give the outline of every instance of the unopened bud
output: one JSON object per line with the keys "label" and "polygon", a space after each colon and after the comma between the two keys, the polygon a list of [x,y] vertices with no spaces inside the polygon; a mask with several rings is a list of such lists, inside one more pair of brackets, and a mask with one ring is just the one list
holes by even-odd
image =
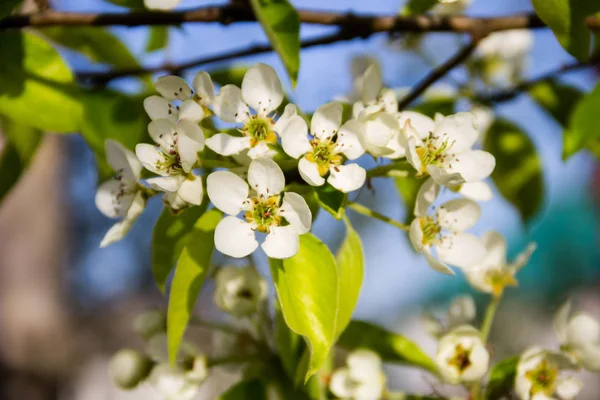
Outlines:
{"label": "unopened bud", "polygon": [[121,388],[127,390],[135,388],[140,383],[147,378],[153,363],[137,351],[129,349],[123,349],[116,353],[112,358],[109,364],[109,373],[116,385]]}
{"label": "unopened bud", "polygon": [[186,372],[186,378],[191,381],[198,384],[202,383],[206,379],[208,375],[208,367],[207,358],[203,355],[196,355],[192,360],[191,369]]}
{"label": "unopened bud", "polygon": [[166,330],[166,317],[165,313],[159,310],[150,310],[143,313],[136,317],[134,321],[134,329],[136,333],[137,333],[146,340],[158,333],[165,332]]}

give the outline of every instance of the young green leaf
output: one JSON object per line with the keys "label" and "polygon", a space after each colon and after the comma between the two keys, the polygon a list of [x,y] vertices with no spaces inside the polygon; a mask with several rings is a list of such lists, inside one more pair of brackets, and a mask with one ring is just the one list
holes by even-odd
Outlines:
{"label": "young green leaf", "polygon": [[175,362],[180,344],[189,321],[197,298],[203,285],[210,263],[214,249],[214,231],[221,218],[221,214],[218,210],[212,209],[203,214],[195,223],[187,243],[184,247],[179,257],[171,287],[167,317],[167,326],[169,357],[171,364]]}
{"label": "young green leaf", "polygon": [[271,44],[280,57],[287,71],[293,86],[297,85],[296,84],[300,63],[300,23],[298,14],[292,4],[287,0],[249,0],[255,14]]}
{"label": "young green leaf", "polygon": [[492,174],[492,178],[498,189],[507,200],[516,207],[524,221],[528,220],[538,212],[542,204],[545,189],[540,158],[531,140],[523,133],[521,129],[512,123],[505,120],[497,120],[492,126],[485,139],[484,149],[494,155],[496,159],[496,166]]}
{"label": "young green leaf", "polygon": [[358,321],[352,321],[347,328],[342,334],[338,342],[339,345],[349,350],[353,350],[359,348],[366,348],[378,353],[383,360],[389,362],[407,364],[427,370],[436,374],[436,367],[434,362],[414,343],[402,335],[396,334],[379,327],[366,322]]}
{"label": "young green leaf", "polygon": [[157,221],[153,230],[151,252],[152,250],[152,271],[157,285],[160,291],[164,293],[166,280],[177,262],[184,247],[189,241],[194,230],[194,223],[204,214],[209,202],[204,202],[200,207],[192,207],[177,215],[173,215],[169,209],[165,208],[162,212]]}
{"label": "young green leaf", "polygon": [[163,49],[168,46],[169,38],[169,26],[152,26],[149,30],[149,36],[146,45],[145,52],[152,52]]}
{"label": "young green leaf", "polygon": [[516,369],[519,361],[519,356],[515,356],[499,362],[491,369],[490,376],[485,392],[485,400],[491,400],[498,399],[508,395],[511,391],[514,385],[516,373]]}
{"label": "young green leaf", "polygon": [[572,114],[570,116],[568,126],[564,134],[564,141],[563,158],[567,159],[582,149],[587,148],[594,152],[597,156],[600,156],[600,133],[598,130],[598,110],[600,110],[600,84],[598,84],[593,91],[583,97],[581,101],[577,103]]}
{"label": "young green leaf", "polygon": [[362,285],[364,270],[364,257],[361,240],[358,234],[353,228],[348,218],[345,218],[346,230],[346,237],[341,246],[336,257],[338,269],[339,293],[339,308],[336,325],[336,336],[340,335],[350,322],[352,315],[357,303]]}
{"label": "young green leaf", "polygon": [[303,351],[307,348],[301,338],[301,336],[294,332],[287,326],[279,305],[279,303],[276,304],[275,325],[275,340],[279,357],[285,371],[290,379],[294,379],[296,375],[296,370],[303,353]]}
{"label": "young green leaf", "polygon": [[257,379],[242,381],[232,387],[220,396],[219,395],[218,400],[268,400],[267,392],[267,388],[261,380]]}
{"label": "young green leaf", "polygon": [[328,184],[323,185],[315,188],[315,192],[317,196],[318,202],[323,209],[339,220],[343,217],[345,211],[345,207],[347,200],[347,194],[343,193]]}
{"label": "young green leaf", "polygon": [[285,321],[291,330],[303,336],[307,342],[311,352],[308,370],[305,378],[305,382],[316,372],[326,360],[329,351],[335,340],[336,328],[336,320],[338,312],[338,292],[339,286],[336,262],[333,256],[325,244],[311,234],[300,235],[300,245],[299,252],[293,257],[282,260],[271,259],[270,264],[272,276]]}
{"label": "young green leaf", "polygon": [[583,96],[582,92],[578,89],[572,86],[563,84],[555,80],[551,80],[538,83],[529,90],[529,95],[544,109],[552,115],[557,122],[566,127],[573,110],[575,106]]}
{"label": "young green leaf", "polygon": [[438,0],[409,0],[403,10],[401,15],[408,15],[406,16],[424,14],[435,6],[438,2]]}
{"label": "young green leaf", "polygon": [[73,75],[56,50],[46,41],[32,32],[0,32],[0,59],[4,61],[0,62],[0,114],[8,117],[16,122],[25,124],[42,130],[56,132],[74,132],[79,130],[83,112],[83,108],[79,100],[80,91],[73,81]]}

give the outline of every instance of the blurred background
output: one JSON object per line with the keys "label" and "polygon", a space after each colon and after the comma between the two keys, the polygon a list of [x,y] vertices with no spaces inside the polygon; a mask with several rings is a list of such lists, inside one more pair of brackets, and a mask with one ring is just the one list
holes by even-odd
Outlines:
{"label": "blurred background", "polygon": [[[0,398],[32,400],[45,399],[108,400],[159,399],[148,386],[126,393],[113,388],[106,371],[106,362],[117,348],[140,345],[132,332],[131,319],[145,308],[167,306],[154,284],[150,267],[150,234],[163,204],[155,198],[124,240],[100,250],[99,243],[112,223],[94,207],[97,171],[93,154],[81,136],[47,135],[25,177],[1,203],[0,217]],[[491,335],[495,358],[519,353],[534,343],[557,345],[548,321],[565,298],[573,297],[577,306],[600,318],[600,266],[599,217],[600,176],[596,160],[584,152],[562,162],[562,128],[524,94],[495,108],[497,114],[519,124],[533,141],[542,159],[545,188],[543,210],[525,224],[516,210],[499,195],[482,205],[483,216],[474,231],[497,230],[508,237],[510,255],[520,252],[531,240],[539,243],[530,263],[519,275],[520,287],[507,290]],[[420,316],[425,306],[445,306],[454,295],[473,292],[462,277],[448,277],[430,270],[423,257],[414,254],[404,233],[391,226],[348,212],[362,238],[366,257],[365,279],[355,317],[380,324],[391,330],[407,334],[433,355],[436,345],[422,327]],[[454,34],[433,34],[427,36],[423,45],[434,60],[425,60],[415,53],[403,51],[384,34],[303,50],[297,89],[292,91],[278,57],[270,53],[201,67],[211,72],[235,65],[250,65],[259,61],[273,66],[280,74],[294,102],[307,111],[350,91],[352,86],[351,63],[358,56],[370,56],[381,64],[385,85],[395,88],[411,87],[431,69],[431,62],[439,63],[450,57],[458,47]],[[162,50],[146,52],[149,28],[113,28],[143,65],[151,66],[224,53],[268,41],[257,23],[225,25],[212,24],[190,24],[168,28],[169,45]],[[573,59],[557,43],[549,29],[535,30],[535,43],[525,76],[536,77]],[[340,1],[292,0],[296,8],[395,15],[402,7],[402,0]],[[407,213],[392,180],[374,180],[372,190],[363,189],[358,195],[360,202],[401,221]],[[522,0],[474,0],[466,14],[480,16],[495,16],[532,11],[530,3]],[[390,366],[390,387],[413,392],[431,392],[432,385],[421,372]],[[322,211],[313,231],[335,250],[343,240],[343,224]],[[55,10],[91,12],[126,10],[100,0],[50,0]],[[77,53],[59,49],[74,71],[107,71],[110,67],[94,64]],[[586,91],[594,86],[597,78],[594,70],[588,69],[563,75],[563,80]],[[124,78],[111,81],[109,87],[131,94],[141,89],[138,79]],[[210,398],[227,385],[228,379],[215,377],[204,385],[203,398]],[[197,305],[200,315],[213,315],[208,284]],[[326,27],[302,26],[302,38],[318,37],[335,29]],[[591,375],[580,398],[596,399],[600,386]],[[216,1],[183,0],[180,9],[225,3]],[[448,84],[467,78],[459,67],[444,81]],[[215,342],[200,331],[200,346],[210,351]],[[256,256],[259,269],[267,276],[266,256]],[[199,69],[189,69],[183,75],[189,82]],[[231,381],[231,371],[221,371]]]}

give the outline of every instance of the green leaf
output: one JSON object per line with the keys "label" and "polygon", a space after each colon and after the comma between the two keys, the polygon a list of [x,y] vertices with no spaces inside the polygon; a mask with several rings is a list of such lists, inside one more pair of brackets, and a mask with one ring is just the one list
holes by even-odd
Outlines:
{"label": "green leaf", "polygon": [[0,2],[0,20],[11,14],[14,9],[23,1],[21,0],[2,0],[2,2]]}
{"label": "green leaf", "polygon": [[379,327],[366,322],[358,321],[352,321],[341,336],[338,342],[339,345],[349,350],[353,350],[359,348],[366,348],[378,353],[384,361],[398,363],[406,364],[422,368],[431,372],[436,373],[436,367],[434,362],[414,343],[402,335],[396,334]]}
{"label": "green leaf", "polygon": [[210,74],[213,81],[214,82],[222,86],[228,84],[232,84],[236,86],[241,87],[242,82],[245,74],[250,67],[242,65],[238,65],[230,67],[211,71],[210,70]]}
{"label": "green leaf", "polygon": [[586,25],[585,18],[594,13],[600,11],[600,0],[532,0],[535,10],[541,19],[551,28],[560,44],[571,54],[578,59],[582,61],[587,61],[589,57],[590,47],[590,32]]}
{"label": "green leaf", "polygon": [[280,360],[286,373],[290,379],[294,379],[296,375],[296,369],[302,356],[303,352],[306,347],[301,339],[301,336],[291,330],[286,324],[278,302],[276,305],[275,324],[275,340]]}
{"label": "green leaf", "polygon": [[308,370],[305,378],[305,382],[315,373],[327,359],[327,355],[335,340],[336,326],[336,319],[338,311],[338,279],[336,262],[333,256],[325,244],[311,234],[300,235],[300,247],[298,253],[293,257],[282,260],[271,259],[270,264],[272,277],[278,296],[285,322],[291,330],[303,336],[307,342],[311,352]]}
{"label": "green leaf", "polygon": [[593,151],[596,155],[600,157],[600,152],[598,148],[600,144],[600,133],[598,130],[598,110],[600,110],[600,84],[598,84],[593,91],[588,94],[575,106],[564,134],[564,142],[563,157],[565,160],[582,149],[587,148]]}
{"label": "green leaf", "polygon": [[16,122],[26,124],[39,129],[55,132],[73,132],[79,130],[83,111],[82,105],[78,100],[80,93],[77,86],[73,82],[73,75],[56,50],[43,39],[29,32],[1,32],[0,37],[0,59],[4,61],[0,62],[0,114],[7,116]]}
{"label": "green leaf", "polygon": [[361,240],[358,234],[353,228],[348,218],[344,218],[346,226],[346,237],[339,250],[336,258],[338,269],[339,293],[339,308],[336,325],[336,336],[339,336],[350,322],[354,310],[358,301],[362,284],[364,272],[364,257]]}
{"label": "green leaf", "polygon": [[328,184],[323,185],[315,188],[315,191],[319,205],[326,211],[330,213],[335,218],[339,220],[343,217],[345,210],[345,206],[347,202],[347,194],[343,193]]}
{"label": "green leaf", "polygon": [[164,49],[168,45],[169,37],[169,26],[152,26],[149,31],[149,36],[146,45],[145,52],[151,52]]}
{"label": "green leaf", "polygon": [[516,207],[524,221],[528,220],[538,212],[543,202],[544,190],[541,162],[533,143],[522,131],[519,127],[505,120],[497,120],[492,126],[486,136],[484,149],[494,155],[496,159],[496,166],[492,174],[492,178],[501,194],[512,204]]}
{"label": "green leaf", "polygon": [[162,212],[157,221],[154,228],[152,238],[152,271],[157,285],[160,291],[164,293],[166,281],[170,273],[175,266],[183,249],[189,241],[194,229],[194,225],[199,218],[203,215],[209,203],[204,201],[201,206],[188,208],[182,213],[174,216],[169,209],[165,208]]}
{"label": "green leaf", "polygon": [[82,54],[86,56],[91,62],[107,64],[119,68],[127,68],[138,67],[139,63],[129,50],[118,37],[105,28],[99,27],[48,27],[41,30],[44,35],[52,41]]}
{"label": "green leaf", "polygon": [[485,400],[495,400],[507,395],[510,393],[514,385],[516,373],[516,369],[519,361],[520,356],[515,356],[501,361],[494,366],[491,371],[489,380],[485,392]]}
{"label": "green leaf", "polygon": [[264,400],[268,399],[266,385],[258,379],[254,379],[252,380],[239,382],[217,398],[220,400]]}
{"label": "green leaf", "polygon": [[18,181],[29,165],[41,141],[42,133],[32,127],[14,122],[4,118],[1,125],[2,131],[6,139],[4,149],[0,157],[0,201],[4,198]]}
{"label": "green leaf", "polygon": [[394,181],[397,189],[405,204],[406,215],[404,220],[405,224],[410,224],[415,217],[414,212],[415,205],[418,192],[425,180],[418,178],[414,175],[409,175],[405,177],[395,178]]}
{"label": "green leaf", "polygon": [[293,86],[295,87],[297,79],[300,63],[300,23],[298,13],[288,0],[250,0],[250,3],[256,16],[268,38],[271,44],[280,57],[285,67]]}
{"label": "green leaf", "polygon": [[544,109],[552,115],[557,122],[566,127],[572,112],[575,106],[583,96],[582,92],[578,89],[572,86],[562,84],[555,80],[551,80],[538,83],[528,91],[530,96]]}
{"label": "green leaf", "polygon": [[221,214],[218,210],[212,209],[203,214],[195,223],[187,243],[180,254],[171,287],[167,317],[167,328],[169,357],[172,364],[176,361],[177,353],[186,328],[191,316],[197,298],[203,285],[210,263],[214,249],[214,231],[221,218]]}
{"label": "green leaf", "polygon": [[409,0],[402,12],[402,15],[408,15],[406,16],[424,14],[435,6],[438,2],[438,0]]}
{"label": "green leaf", "polygon": [[416,105],[412,110],[433,118],[434,118],[437,113],[441,113],[443,115],[450,115],[455,113],[455,101],[452,97],[440,96],[442,97],[430,99]]}
{"label": "green leaf", "polygon": [[95,155],[98,166],[100,179],[104,180],[114,174],[111,168],[106,161],[105,146],[106,139],[112,139],[116,140],[129,150],[134,151],[137,144],[148,140],[147,127],[149,120],[144,110],[141,97],[135,97],[108,90],[90,90],[85,93],[83,98],[84,110],[84,115],[81,132]]}

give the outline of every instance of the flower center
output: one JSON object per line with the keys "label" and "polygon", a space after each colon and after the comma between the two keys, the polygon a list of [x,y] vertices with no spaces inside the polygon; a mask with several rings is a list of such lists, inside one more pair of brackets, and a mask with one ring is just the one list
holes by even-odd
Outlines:
{"label": "flower center", "polygon": [[275,144],[277,141],[277,136],[273,129],[274,122],[271,118],[258,115],[253,115],[241,130],[243,135],[250,137],[251,148],[262,142],[265,142],[269,144]]}
{"label": "flower center", "polygon": [[532,386],[530,392],[532,396],[538,393],[542,393],[550,397],[554,392],[556,380],[558,376],[559,371],[552,363],[545,359],[533,369],[527,372],[526,377],[532,382]]}
{"label": "flower center", "polygon": [[429,245],[437,243],[441,240],[440,235],[442,229],[438,222],[431,216],[421,217],[420,221],[421,227],[423,234],[423,240],[422,238],[423,245]]}
{"label": "flower center", "polygon": [[513,275],[509,271],[503,270],[492,270],[487,273],[485,278],[487,283],[491,286],[493,294],[497,296],[501,294],[506,286],[515,286],[518,284]]}
{"label": "flower center", "polygon": [[160,152],[162,159],[156,161],[155,168],[158,170],[164,171],[170,175],[180,175],[183,171],[179,154],[173,148],[168,154],[163,151]]}
{"label": "flower center", "polygon": [[254,197],[250,199],[251,203],[251,209],[245,213],[245,217],[246,221],[255,225],[255,229],[261,232],[265,233],[269,232],[271,226],[279,226],[281,223],[281,217],[279,214],[279,205],[280,195],[275,195],[267,198],[261,197]]}
{"label": "flower center", "polygon": [[422,164],[420,173],[424,174],[427,173],[427,165],[440,165],[449,159],[450,155],[448,152],[454,143],[447,139],[441,142],[441,145],[438,141],[440,137],[434,136],[431,132],[429,136],[424,142],[422,146],[416,149],[417,154]]}
{"label": "flower center", "polygon": [[460,344],[456,346],[455,351],[454,357],[449,360],[449,365],[453,366],[461,373],[471,366],[470,355],[471,351],[470,349],[466,349]]}
{"label": "flower center", "polygon": [[329,140],[320,141],[319,139],[313,139],[310,143],[313,150],[306,154],[306,159],[311,162],[316,163],[318,168],[319,174],[322,176],[326,174],[331,166],[336,167],[342,163],[342,156],[335,151],[335,143]]}

